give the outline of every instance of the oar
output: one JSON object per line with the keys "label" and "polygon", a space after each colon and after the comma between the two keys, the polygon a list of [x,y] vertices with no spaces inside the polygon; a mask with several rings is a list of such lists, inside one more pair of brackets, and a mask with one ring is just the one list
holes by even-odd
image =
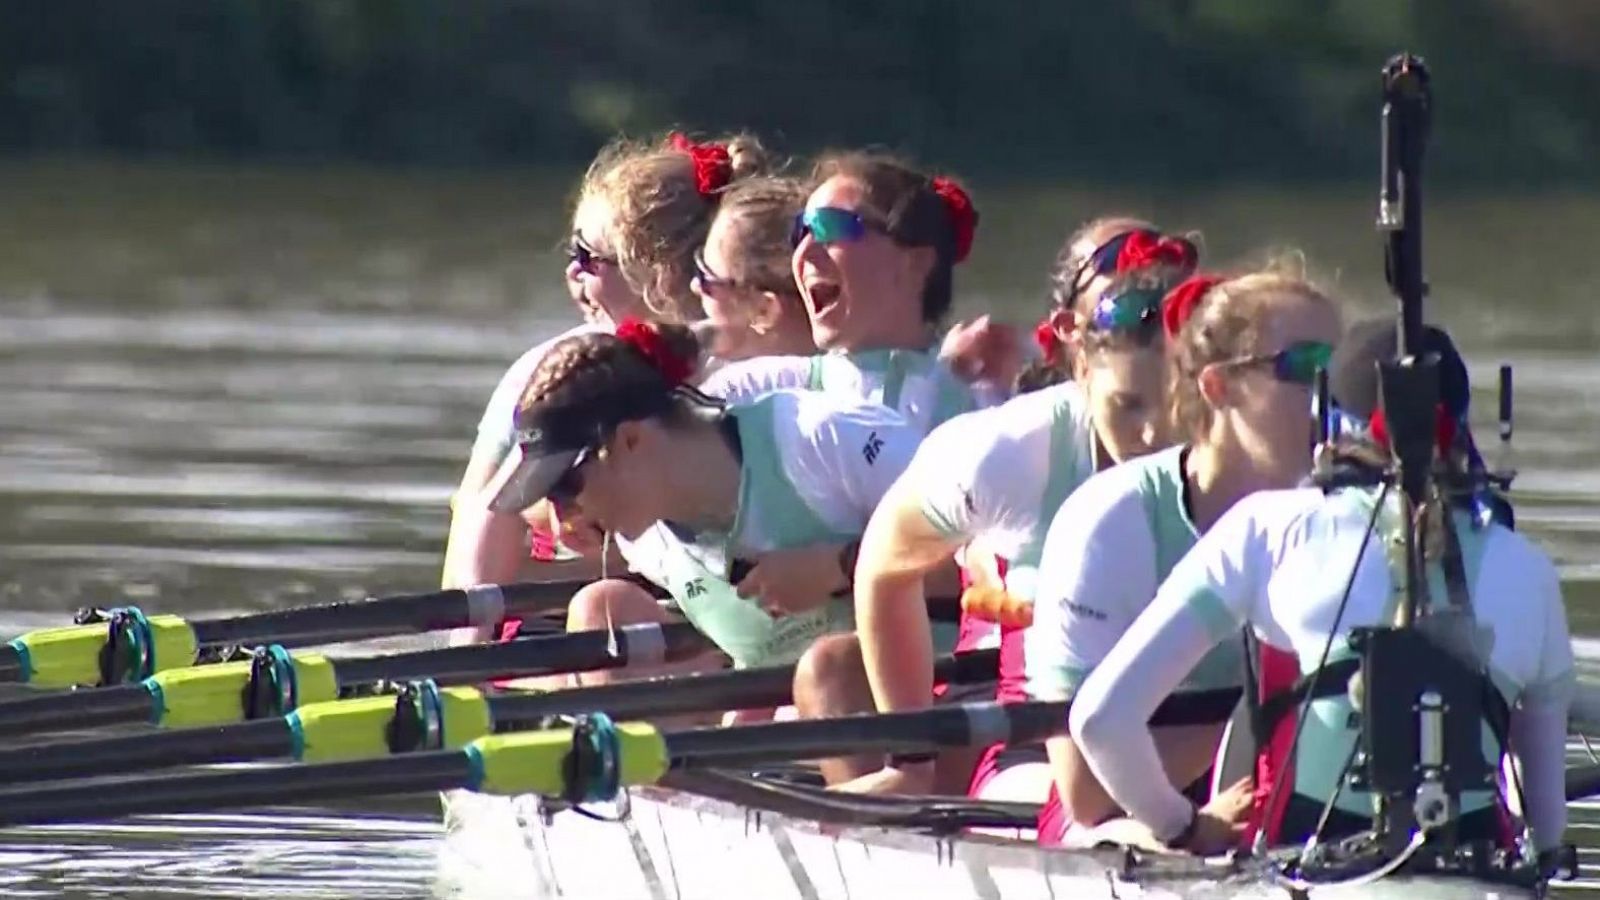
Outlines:
{"label": "oar", "polygon": [[498,677],[522,677],[677,660],[709,648],[709,642],[687,622],[661,625],[651,623],[486,644],[367,657],[333,659],[316,653],[262,647],[251,660],[164,671],[140,683],[41,695],[0,703],[0,738],[126,723],[147,723],[172,727],[217,725],[284,714],[306,705],[338,699],[341,689],[374,682],[430,678],[444,682],[475,681]]}
{"label": "oar", "polygon": [[[981,703],[942,706],[920,711],[661,733],[647,723],[612,724],[606,716],[584,717],[571,729],[506,733],[478,738],[461,748],[341,762],[261,765],[236,770],[174,773],[126,779],[101,779],[0,792],[0,826],[95,820],[138,814],[175,813],[248,806],[316,802],[396,793],[466,789],[505,795],[533,793],[579,801],[606,800],[624,786],[653,784],[670,770],[777,762],[855,753],[921,751],[947,746],[981,746],[996,742],[1030,743],[1065,731],[1068,707],[1066,702],[1028,702],[1011,704]],[[1150,721],[1160,724],[1186,720],[1165,718],[1173,710],[1171,697]]]}
{"label": "oar", "polygon": [[[396,696],[368,697],[308,705],[288,715],[211,728],[195,728],[37,745],[0,751],[0,784],[121,773],[155,768],[288,757],[304,761],[324,762],[427,749],[458,748],[489,733],[539,728],[549,716],[600,711],[614,717],[658,717],[683,713],[778,706],[789,702],[795,668],[793,664],[573,688],[548,692],[519,692],[486,695],[470,687],[434,688],[427,684],[413,686]],[[935,661],[935,679],[963,686],[993,680],[999,652],[991,649],[945,657]]]}
{"label": "oar", "polygon": [[191,621],[175,615],[145,616],[136,606],[111,610],[107,622],[33,631],[0,645],[0,682],[19,682],[46,688],[137,681],[162,671],[191,665],[199,647],[274,643],[287,647],[365,639],[459,627],[491,625],[507,617],[531,616],[563,608],[582,582],[546,581],[435,591]]}

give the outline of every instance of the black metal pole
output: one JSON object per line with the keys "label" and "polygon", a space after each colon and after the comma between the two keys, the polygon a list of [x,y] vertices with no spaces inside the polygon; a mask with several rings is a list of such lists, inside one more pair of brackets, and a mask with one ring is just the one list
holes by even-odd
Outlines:
{"label": "black metal pole", "polygon": [[241,762],[290,756],[293,752],[293,733],[285,716],[216,727],[172,730],[44,744],[0,750],[0,783],[15,783],[85,777],[160,768],[216,763]]}
{"label": "black metal pole", "polygon": [[15,738],[37,733],[102,727],[115,724],[149,722],[155,713],[156,699],[140,684],[127,684],[49,693],[0,703],[0,739]]}

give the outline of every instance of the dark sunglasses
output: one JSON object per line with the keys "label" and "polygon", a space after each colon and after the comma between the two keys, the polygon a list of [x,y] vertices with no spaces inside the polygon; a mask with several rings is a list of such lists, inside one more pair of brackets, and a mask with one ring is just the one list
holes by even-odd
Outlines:
{"label": "dark sunglasses", "polygon": [[717,275],[707,266],[703,253],[703,249],[695,249],[693,256],[694,274],[693,278],[696,286],[703,293],[709,293],[721,289],[732,289],[739,286],[739,282],[735,279]]}
{"label": "dark sunglasses", "polygon": [[820,207],[804,211],[796,216],[790,237],[791,248],[797,248],[808,234],[819,244],[845,243],[857,241],[864,237],[869,228],[885,232],[883,225],[868,220],[855,211],[832,207]]}
{"label": "dark sunglasses", "polygon": [[1276,353],[1244,356],[1231,361],[1235,365],[1245,366],[1258,365],[1270,365],[1273,377],[1280,381],[1309,386],[1315,383],[1317,371],[1328,367],[1334,349],[1331,345],[1321,342],[1297,342]]}
{"label": "dark sunglasses", "polygon": [[558,507],[572,505],[583,491],[585,484],[585,477],[583,469],[592,456],[592,448],[586,448],[581,451],[567,470],[550,486],[545,498]]}
{"label": "dark sunglasses", "polygon": [[616,264],[617,260],[614,256],[608,256],[600,253],[587,243],[580,233],[574,232],[569,240],[568,255],[570,260],[576,263],[581,272],[591,275],[598,275],[600,265]]}

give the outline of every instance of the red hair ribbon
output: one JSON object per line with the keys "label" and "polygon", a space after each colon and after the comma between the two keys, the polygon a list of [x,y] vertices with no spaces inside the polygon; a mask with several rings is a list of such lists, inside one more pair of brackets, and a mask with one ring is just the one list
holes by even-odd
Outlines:
{"label": "red hair ribbon", "polygon": [[692,362],[681,357],[668,343],[654,326],[638,319],[630,317],[622,321],[616,328],[615,335],[642,355],[661,375],[670,387],[676,387],[686,382],[692,374],[694,366]]}
{"label": "red hair ribbon", "polygon": [[1209,291],[1226,280],[1223,276],[1207,274],[1191,276],[1170,290],[1163,298],[1161,308],[1163,330],[1169,339],[1174,338],[1198,308]]}
{"label": "red hair ribbon", "polygon": [[1183,237],[1168,237],[1146,229],[1140,229],[1130,233],[1118,253],[1114,271],[1119,274],[1162,263],[1189,272],[1193,271],[1198,262],[1198,250],[1192,242]]}
{"label": "red hair ribbon", "polygon": [[944,176],[931,178],[930,187],[943,201],[948,211],[954,235],[953,262],[960,263],[967,258],[971,250],[979,217],[967,192],[956,182]]}
{"label": "red hair ribbon", "polygon": [[1033,333],[1034,341],[1041,351],[1046,363],[1052,365],[1057,364],[1059,355],[1062,345],[1056,334],[1048,315],[1044,320],[1038,323]]}
{"label": "red hair ribbon", "polygon": [[727,147],[719,144],[694,142],[682,133],[673,132],[669,137],[669,143],[672,149],[685,153],[691,158],[697,193],[704,197],[711,197],[730,183],[733,173],[732,159]]}

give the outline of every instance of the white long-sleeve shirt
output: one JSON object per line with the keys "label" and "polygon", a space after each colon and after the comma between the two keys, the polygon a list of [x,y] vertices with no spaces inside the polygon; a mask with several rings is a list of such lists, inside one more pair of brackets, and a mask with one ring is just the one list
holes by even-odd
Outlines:
{"label": "white long-sleeve shirt", "polygon": [[[1236,504],[1175,568],[1153,601],[1083,684],[1070,715],[1071,730],[1094,772],[1116,802],[1160,836],[1175,836],[1189,823],[1191,804],[1168,784],[1146,723],[1152,712],[1211,647],[1247,622],[1264,642],[1296,653],[1303,672],[1315,667],[1333,631],[1336,660],[1351,628],[1386,622],[1395,590],[1381,529],[1358,558],[1374,501],[1373,491],[1351,489],[1327,496],[1315,489],[1261,492]],[[1522,535],[1494,524],[1479,532],[1458,526],[1474,616],[1493,635],[1489,673],[1511,706],[1511,745],[1521,769],[1525,811],[1539,849],[1557,846],[1565,825],[1564,754],[1567,712],[1574,684],[1573,657],[1556,569],[1546,555]],[[1296,755],[1295,791],[1318,798],[1329,795],[1358,733],[1349,727],[1348,699],[1342,694],[1314,702]],[[1347,608],[1336,624],[1334,616],[1352,569],[1355,573]],[[1358,810],[1366,801],[1346,787],[1339,806]]]}

